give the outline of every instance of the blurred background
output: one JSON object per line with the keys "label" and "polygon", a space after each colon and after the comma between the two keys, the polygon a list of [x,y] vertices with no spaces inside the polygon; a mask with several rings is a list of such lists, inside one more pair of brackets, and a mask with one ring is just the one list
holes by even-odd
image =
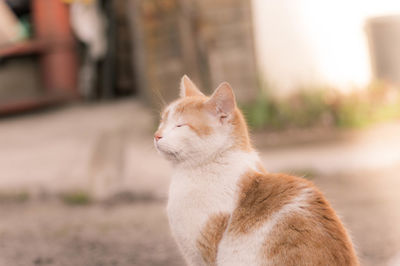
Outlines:
{"label": "blurred background", "polygon": [[63,0],[0,0],[0,265],[185,265],[169,232],[165,209],[171,166],[155,153],[151,137],[157,125],[159,110],[177,96],[180,78],[187,73],[205,93],[211,93],[222,80],[230,82],[253,133],[253,140],[268,171],[299,175],[311,180],[324,192],[350,231],[363,266],[400,265],[400,2],[396,0],[332,1],[302,0]]}

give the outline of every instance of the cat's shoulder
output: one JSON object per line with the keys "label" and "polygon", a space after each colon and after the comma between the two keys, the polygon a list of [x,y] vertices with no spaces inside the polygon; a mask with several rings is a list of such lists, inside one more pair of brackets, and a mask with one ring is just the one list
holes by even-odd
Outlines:
{"label": "cat's shoulder", "polygon": [[238,181],[238,186],[241,192],[245,194],[264,194],[261,192],[270,192],[274,194],[280,192],[284,192],[284,194],[288,194],[303,190],[319,192],[316,186],[310,181],[302,177],[281,173],[270,173],[266,171],[262,168],[259,170],[255,170],[251,169],[242,174]]}

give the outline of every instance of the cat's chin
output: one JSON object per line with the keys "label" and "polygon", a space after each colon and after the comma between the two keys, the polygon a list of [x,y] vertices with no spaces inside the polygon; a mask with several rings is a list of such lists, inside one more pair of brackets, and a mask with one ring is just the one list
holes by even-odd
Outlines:
{"label": "cat's chin", "polygon": [[176,153],[165,151],[161,151],[161,153],[167,160],[176,162],[179,161],[177,156]]}
{"label": "cat's chin", "polygon": [[165,150],[161,148],[157,145],[156,144],[156,148],[159,154],[160,154],[166,159],[173,162],[177,162],[179,161],[179,157],[177,153],[172,151],[166,150]]}

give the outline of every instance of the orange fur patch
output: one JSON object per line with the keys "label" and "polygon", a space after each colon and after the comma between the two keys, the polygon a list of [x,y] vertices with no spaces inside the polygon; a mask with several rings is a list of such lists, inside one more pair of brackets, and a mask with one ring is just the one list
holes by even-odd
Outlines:
{"label": "orange fur patch", "polygon": [[268,221],[274,213],[280,210],[284,205],[289,204],[304,188],[311,188],[311,193],[306,201],[307,206],[300,207],[307,213],[292,213],[278,222],[266,237],[262,254],[262,259],[272,265],[358,265],[358,261],[350,240],[343,226],[333,210],[323,196],[311,182],[300,178],[282,174],[271,174],[252,171],[245,174],[239,182],[240,191],[237,207],[234,211],[227,231],[238,237],[251,232],[259,228]]}
{"label": "orange fur patch", "polygon": [[231,223],[228,229],[229,232],[238,235],[248,233],[258,228],[266,222],[271,216],[274,213],[290,202],[293,198],[299,194],[299,190],[302,186],[299,184],[297,179],[283,174],[264,174],[253,171],[245,174],[239,182],[239,188],[240,188],[238,204],[232,215]]}
{"label": "orange fur patch", "polygon": [[183,119],[187,124],[194,132],[200,136],[206,136],[212,134],[212,128],[208,125],[208,121],[205,112],[203,111],[203,107],[204,103],[207,99],[207,97],[197,96],[187,97],[180,99],[178,104],[175,110],[175,114],[174,115],[179,117],[183,117]]}
{"label": "orange fur patch", "polygon": [[228,214],[219,213],[211,216],[202,230],[201,230],[199,238],[197,240],[197,247],[199,250],[205,263],[208,265],[216,265],[216,261],[218,249],[219,242],[221,241],[223,234],[227,226],[229,218]]}
{"label": "orange fur patch", "polygon": [[250,139],[248,132],[248,128],[246,122],[242,113],[238,108],[236,108],[232,122],[231,122],[234,127],[233,136],[235,140],[236,147],[244,151],[252,151],[252,147]]}
{"label": "orange fur patch", "polygon": [[304,216],[297,214],[293,214],[285,218],[275,226],[271,233],[267,237],[264,246],[264,254],[261,255],[270,263],[278,265],[351,265],[360,265],[351,242],[343,226],[331,207],[319,191],[315,191],[308,203],[310,204],[307,209],[311,216]]}

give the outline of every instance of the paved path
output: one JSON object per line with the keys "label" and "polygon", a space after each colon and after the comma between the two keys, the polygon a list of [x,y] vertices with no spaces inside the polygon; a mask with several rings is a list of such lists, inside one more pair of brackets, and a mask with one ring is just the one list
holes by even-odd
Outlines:
{"label": "paved path", "polygon": [[[149,110],[135,100],[126,100],[120,102],[71,106],[29,115],[7,118],[0,121],[0,247],[0,265],[181,265],[182,262],[170,237],[164,211],[165,201],[171,168],[154,150],[151,136],[156,126]],[[400,124],[390,124],[374,128],[349,139],[326,143],[281,147],[263,147],[259,152],[267,169],[271,171],[287,171],[311,178],[326,194],[353,233],[365,266],[386,265],[392,259],[392,265],[400,265],[399,260],[395,261],[396,254],[400,254],[400,192]],[[53,195],[82,190],[99,199],[114,199],[114,204],[96,203],[87,206],[73,207],[60,203]],[[31,201],[23,203],[1,203],[5,199],[18,199],[26,192]],[[117,201],[118,195],[125,195],[128,201]]]}
{"label": "paved path", "polygon": [[158,202],[142,202],[130,204],[124,203],[113,205],[66,206],[59,202],[31,202],[16,205],[12,204],[0,205],[0,266],[34,266],[38,265],[57,266],[180,266],[184,264],[170,235],[164,211],[164,203]]}
{"label": "paved path", "polygon": [[[94,266],[107,265],[129,266],[133,265],[144,266],[179,266],[184,264],[170,235],[165,212],[165,201],[151,200],[136,200],[132,202],[97,203],[81,206],[69,206],[54,200],[46,201],[41,200],[22,203],[0,204],[0,265],[28,266],[33,265],[59,265]],[[347,175],[323,176],[315,177],[313,181],[323,190],[351,232],[363,266],[399,266],[399,260],[394,257],[400,256],[400,201],[398,191],[400,180],[396,175],[400,171],[399,167],[377,172],[351,173]]]}
{"label": "paved path", "polygon": [[[17,192],[26,191],[34,196],[43,194],[50,195],[72,190],[84,190],[99,198],[106,198],[121,192],[131,192],[143,197],[165,198],[171,170],[169,164],[158,155],[153,147],[152,136],[157,121],[145,107],[135,100],[125,100],[118,102],[72,106],[35,114],[0,120],[0,191],[13,191]],[[400,123],[378,127],[346,141],[332,143],[282,148],[264,148],[259,152],[267,169],[274,172],[279,171],[304,170],[311,169],[327,175],[339,172],[358,171],[364,169],[374,170],[400,164]]]}
{"label": "paved path", "polygon": [[[44,194],[55,194],[73,190],[87,190],[96,197],[103,198],[126,190],[141,193],[152,193],[160,197],[165,197],[164,189],[168,183],[169,164],[157,156],[152,144],[151,133],[155,125],[150,113],[138,101],[126,100],[121,102],[79,106],[72,106],[35,114],[0,120],[0,167],[1,171],[0,186],[0,191],[26,191],[34,196]],[[152,160],[156,164],[156,168],[148,166]]]}
{"label": "paved path", "polygon": [[277,171],[286,170],[291,168],[298,169],[313,169],[321,173],[328,174],[343,172],[366,170],[373,170],[400,165],[400,121],[396,123],[378,125],[367,130],[358,132],[348,132],[347,136],[334,141],[330,141],[326,143],[318,143],[302,145],[294,145],[283,148],[270,149],[266,148],[261,150],[261,156],[267,168],[273,171]]}

